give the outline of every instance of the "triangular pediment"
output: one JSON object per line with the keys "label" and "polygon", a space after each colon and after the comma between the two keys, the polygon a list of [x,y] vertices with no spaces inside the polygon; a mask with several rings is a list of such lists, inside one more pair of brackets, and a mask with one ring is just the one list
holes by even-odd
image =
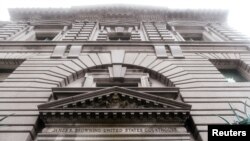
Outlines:
{"label": "triangular pediment", "polygon": [[92,92],[82,94],[75,96],[70,97],[55,101],[44,104],[38,106],[39,110],[46,109],[68,110],[71,109],[79,110],[88,109],[121,109],[119,110],[126,109],[175,109],[175,110],[179,109],[183,109],[190,110],[191,106],[187,104],[177,101],[159,96],[154,95],[133,90],[119,87],[110,87],[112,88],[107,88],[99,90]]}

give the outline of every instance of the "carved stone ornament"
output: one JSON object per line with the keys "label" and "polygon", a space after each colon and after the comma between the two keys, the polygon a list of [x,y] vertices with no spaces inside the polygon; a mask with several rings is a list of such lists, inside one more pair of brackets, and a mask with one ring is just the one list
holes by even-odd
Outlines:
{"label": "carved stone ornament", "polygon": [[98,109],[114,109],[114,108],[118,109],[143,108],[141,109],[150,108],[171,109],[190,109],[191,106],[187,104],[181,102],[150,94],[136,91],[124,88],[118,87],[110,87],[112,88],[108,88],[99,90],[92,92],[81,94],[76,96],[70,97],[56,101],[51,102],[44,104],[38,106],[38,109],[42,110],[47,109],[70,109],[75,108],[82,109],[86,109],[86,110],[91,108]]}
{"label": "carved stone ornament", "polygon": [[179,120],[184,121],[188,117],[191,106],[182,102],[166,98],[152,94],[137,91],[125,88],[117,87],[110,87],[112,88],[107,88],[77,95],[40,105],[38,107],[40,114],[41,119],[45,122],[67,122],[71,121],[78,122],[93,122],[99,121],[104,122],[108,120],[110,121],[126,121],[128,122],[132,120],[136,121],[161,120]]}

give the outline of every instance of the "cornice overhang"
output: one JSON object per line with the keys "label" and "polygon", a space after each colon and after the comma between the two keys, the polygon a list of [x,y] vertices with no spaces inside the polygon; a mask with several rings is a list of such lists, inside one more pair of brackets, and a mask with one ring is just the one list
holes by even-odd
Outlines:
{"label": "cornice overhang", "polygon": [[149,99],[164,104],[165,103],[172,105],[173,107],[177,107],[186,109],[190,109],[191,107],[190,105],[180,102],[178,102],[174,100],[168,99],[151,94],[138,91],[126,88],[120,87],[118,87],[114,86],[116,87],[105,88],[98,90],[86,93],[85,93],[71,97],[66,98],[56,101],[51,102],[44,104],[39,105],[38,108],[39,110],[51,108],[54,108],[62,104],[70,103],[74,102],[73,103],[80,100],[81,101],[84,99],[93,99],[93,97],[99,97],[106,94],[114,92],[120,92],[130,96],[131,97],[139,97],[139,99]]}
{"label": "cornice overhang", "polygon": [[124,120],[127,121],[132,118],[138,120],[143,117],[147,117],[147,121],[152,118],[163,121],[164,120],[172,120],[185,121],[188,117],[191,109],[191,105],[184,103],[180,101],[167,98],[157,95],[138,91],[126,88],[118,87],[113,87],[109,88],[106,88],[77,95],[64,98],[44,104],[38,106],[39,111],[41,119],[45,122],[58,122],[63,121],[68,118],[72,119],[72,121],[77,121],[81,122],[80,118],[86,121],[89,119],[97,121],[102,117],[105,119],[111,119],[115,117],[119,117]]}
{"label": "cornice overhang", "polygon": [[199,47],[206,46],[212,46],[216,47],[221,46],[229,46],[227,47],[234,46],[249,46],[250,44],[250,42],[248,41],[237,41],[239,42],[234,41],[216,42],[204,42],[184,41],[72,41],[74,42],[70,41],[0,41],[0,47],[3,46],[27,46],[45,46],[66,45],[64,44],[71,45],[101,45],[99,46],[108,45],[114,46],[121,45],[131,45],[132,48],[134,44],[135,45],[143,46],[148,45],[181,45],[188,46],[190,45]]}
{"label": "cornice overhang", "polygon": [[[56,88],[52,88],[53,96],[54,99],[56,100],[67,97],[72,96],[73,96],[89,92],[104,89],[101,87],[90,87],[86,88],[86,87],[81,88],[77,87],[64,87],[60,88],[58,87],[54,87]],[[152,87],[148,88],[142,87],[130,87],[129,89],[137,91],[151,94],[164,95],[164,97],[166,97],[172,99],[176,99],[179,95],[179,88],[175,87]]]}
{"label": "cornice overhang", "polygon": [[108,21],[111,19],[116,19],[129,21],[133,22],[140,21],[174,21],[178,20],[193,21],[198,21],[221,22],[225,22],[227,17],[228,12],[227,10],[205,9],[173,9],[158,7],[133,6],[119,5],[120,6],[112,5],[105,5],[103,6],[94,6],[82,7],[60,8],[13,8],[9,9],[11,20],[16,21],[23,21],[46,20],[65,20],[65,19],[70,21],[75,20],[100,21]]}

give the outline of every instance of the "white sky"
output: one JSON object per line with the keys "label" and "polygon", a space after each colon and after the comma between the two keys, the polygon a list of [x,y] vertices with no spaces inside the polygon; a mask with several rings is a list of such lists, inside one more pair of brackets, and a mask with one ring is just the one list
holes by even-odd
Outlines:
{"label": "white sky", "polygon": [[131,4],[151,6],[158,6],[171,8],[190,9],[194,8],[195,9],[228,9],[229,11],[228,24],[232,27],[241,32],[249,36],[250,36],[250,0],[0,0],[0,21],[8,21],[10,18],[8,12],[8,8],[44,8],[48,7],[59,8],[69,8],[72,6],[83,6],[103,4]]}

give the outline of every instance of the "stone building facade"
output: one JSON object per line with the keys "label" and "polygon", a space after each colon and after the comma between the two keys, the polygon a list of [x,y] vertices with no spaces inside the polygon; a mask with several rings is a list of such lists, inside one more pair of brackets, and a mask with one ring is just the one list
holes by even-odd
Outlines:
{"label": "stone building facade", "polygon": [[236,119],[234,111],[242,118],[244,118],[244,103],[249,100],[250,90],[250,54],[249,39],[226,25],[227,11],[215,10],[180,10],[149,7],[123,6],[96,6],[94,7],[79,7],[52,9],[10,9],[11,22],[0,22],[0,134],[0,141],[51,141],[88,140],[138,140],[155,141],[160,140],[207,141],[207,124],[222,124],[226,123],[220,116],[232,123]]}

